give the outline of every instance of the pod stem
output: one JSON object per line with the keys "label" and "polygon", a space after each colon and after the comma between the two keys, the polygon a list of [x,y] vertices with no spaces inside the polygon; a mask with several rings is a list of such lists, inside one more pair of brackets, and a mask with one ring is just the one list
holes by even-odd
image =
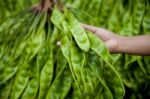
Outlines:
{"label": "pod stem", "polygon": [[44,11],[48,11],[46,12],[51,13],[52,10],[54,5],[57,4],[58,4],[58,0],[40,0],[39,4],[35,5],[37,6],[32,7],[32,10],[36,13],[37,13]]}
{"label": "pod stem", "polygon": [[53,0],[41,0],[40,4],[39,4],[42,10],[44,10],[44,11],[49,9],[50,8],[51,9],[54,3]]}

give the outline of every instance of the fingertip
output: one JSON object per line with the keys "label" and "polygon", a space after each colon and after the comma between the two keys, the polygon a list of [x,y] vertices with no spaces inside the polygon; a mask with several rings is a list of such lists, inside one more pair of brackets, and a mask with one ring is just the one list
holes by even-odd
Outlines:
{"label": "fingertip", "polygon": [[90,25],[82,24],[82,26],[84,29],[94,33],[98,30],[98,28]]}
{"label": "fingertip", "polygon": [[89,30],[90,25],[87,25],[83,23],[81,23],[81,25],[85,30]]}
{"label": "fingertip", "polygon": [[84,28],[87,26],[83,23],[80,23],[80,26]]}

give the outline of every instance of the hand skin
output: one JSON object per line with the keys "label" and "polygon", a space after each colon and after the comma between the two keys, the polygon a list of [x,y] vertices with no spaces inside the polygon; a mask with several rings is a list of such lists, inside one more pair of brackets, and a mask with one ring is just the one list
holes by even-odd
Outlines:
{"label": "hand skin", "polygon": [[106,30],[105,29],[92,26],[88,25],[82,24],[82,26],[84,29],[94,33],[96,35],[105,43],[111,53],[124,53],[136,55],[150,55],[150,35],[137,36],[131,37],[125,37],[117,35],[110,31]]}

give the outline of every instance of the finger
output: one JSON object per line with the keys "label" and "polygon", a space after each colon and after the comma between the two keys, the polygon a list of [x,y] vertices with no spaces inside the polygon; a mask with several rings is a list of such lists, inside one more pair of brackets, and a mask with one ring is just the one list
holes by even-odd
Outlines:
{"label": "finger", "polygon": [[103,30],[97,27],[92,26],[90,25],[82,24],[82,26],[84,29],[89,31],[93,33],[103,40],[103,33],[102,35],[103,31]]}
{"label": "finger", "polygon": [[81,25],[84,29],[89,31],[95,33],[99,30],[99,28],[92,26],[84,24],[81,24]]}
{"label": "finger", "polygon": [[94,33],[96,35],[101,39],[104,41],[108,41],[107,40],[115,37],[115,36],[112,32],[107,30],[103,28],[100,28],[88,25],[84,24],[82,24],[82,26],[84,29]]}

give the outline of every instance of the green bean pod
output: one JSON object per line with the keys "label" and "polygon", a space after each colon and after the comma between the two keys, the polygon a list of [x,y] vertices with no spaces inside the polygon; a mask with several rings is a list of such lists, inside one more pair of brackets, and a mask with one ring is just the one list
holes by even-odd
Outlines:
{"label": "green bean pod", "polygon": [[133,27],[133,34],[135,35],[139,34],[140,30],[140,26],[142,25],[142,20],[144,15],[145,9],[145,0],[135,0],[135,4],[134,9],[133,18],[132,22],[133,21],[132,23]]}
{"label": "green bean pod", "polygon": [[26,88],[23,93],[21,98],[24,99],[35,99],[36,95],[38,91],[39,79],[39,69],[36,63],[36,60],[34,63],[34,60],[31,67],[29,68],[31,68],[30,71],[31,69],[29,80],[26,86]]}
{"label": "green bean pod", "polygon": [[[15,33],[17,34],[17,37],[15,39],[14,49],[15,49],[13,53],[14,53],[13,57],[14,55],[14,60],[20,57],[21,57],[21,55],[27,45],[27,44],[29,37],[27,39],[26,36],[32,32],[30,31],[34,29],[32,27],[38,24],[35,23],[37,23],[36,20],[37,22],[40,18],[39,17],[35,17],[35,15],[31,14],[29,18],[31,19],[29,20],[24,20],[28,22],[24,22],[23,26],[19,28],[21,28],[19,31],[20,34]],[[27,25],[26,29],[23,28]]]}
{"label": "green bean pod", "polygon": [[66,58],[64,57],[61,51],[56,55],[58,56],[57,61],[56,72],[55,76],[56,74],[55,79],[58,79],[61,75],[65,69],[68,65]]}
{"label": "green bean pod", "polygon": [[74,82],[72,82],[73,91],[69,97],[68,95],[68,99],[71,99],[69,98],[74,99],[82,99],[82,95],[76,83]]}
{"label": "green bean pod", "polygon": [[2,66],[5,66],[5,68],[3,67],[1,67],[2,71],[1,69],[2,73],[0,76],[0,84],[4,83],[5,82],[14,76],[18,69],[18,67],[20,64],[18,66],[16,62],[12,62],[14,63],[9,64],[11,63],[1,63]]}
{"label": "green bean pod", "polygon": [[147,71],[148,69],[147,74],[150,75],[150,66],[149,68],[150,61],[150,57],[149,56],[145,56],[144,58],[144,62],[146,65],[146,69]]}
{"label": "green bean pod", "polygon": [[70,43],[69,39],[65,33],[61,33],[61,50],[68,63],[69,63],[69,67],[71,71],[73,78],[74,79],[76,84],[77,84],[77,85],[79,89],[79,86],[77,80],[75,76],[75,74],[73,70],[73,69],[70,58],[70,45],[69,41]]}
{"label": "green bean pod", "polygon": [[[103,75],[105,80],[108,87],[111,91],[113,95],[114,98],[117,99],[123,98],[125,92],[123,91],[125,91],[121,81],[120,80],[120,79],[116,73],[114,77],[114,71],[109,68],[111,67],[106,64],[105,65],[104,74]],[[106,78],[107,76],[108,78],[109,79]]]}
{"label": "green bean pod", "polygon": [[[85,53],[84,53],[80,50],[78,48],[76,44],[74,43],[76,42],[71,41],[70,46],[70,60],[72,65],[73,71],[74,72],[78,83],[81,88],[83,84],[82,78],[81,78],[83,74],[82,74],[81,70],[83,65],[84,65],[85,59]],[[81,91],[83,89],[82,87]]]}
{"label": "green bean pod", "polygon": [[101,7],[99,13],[100,17],[98,21],[99,21],[99,22],[102,27],[106,27],[108,22],[109,21],[105,20],[109,18],[109,14],[110,14],[112,9],[110,8],[114,7],[112,5],[114,1],[115,0],[102,0],[101,3]]}
{"label": "green bean pod", "polygon": [[10,94],[13,83],[13,79],[12,79],[10,80],[9,80],[5,83],[1,85],[0,86],[0,99],[8,99],[8,98]]}
{"label": "green bean pod", "polygon": [[52,13],[51,20],[51,21],[57,28],[62,29],[61,26],[61,22],[63,19],[62,15],[57,6],[55,6]]}
{"label": "green bean pod", "polygon": [[[12,58],[13,57],[9,55],[9,52],[8,54],[4,53],[3,57],[1,59],[2,62],[1,63],[2,74],[0,76],[0,84],[4,83],[5,82],[15,75],[15,74],[17,71],[19,66],[22,65],[25,57],[24,55],[26,54],[22,54],[22,57],[21,58],[17,60],[13,60]],[[5,67],[7,68],[4,68]]]}
{"label": "green bean pod", "polygon": [[29,74],[30,70],[29,68],[30,64],[26,63],[23,63],[17,74],[16,73],[14,84],[13,89],[11,93],[11,99],[18,99],[20,97],[26,86],[29,78]]}
{"label": "green bean pod", "polygon": [[50,88],[46,97],[46,99],[64,99],[68,93],[71,87],[72,78],[70,74],[70,71],[66,70],[62,73],[62,75],[58,77],[60,78],[55,80]]}
{"label": "green bean pod", "polygon": [[37,60],[37,65],[39,69],[39,70],[41,74],[42,68],[43,68],[45,64],[48,59],[50,51],[49,52],[49,47],[51,46],[47,46],[51,44],[47,43],[45,44],[43,44],[43,45],[39,52],[38,51]]}
{"label": "green bean pod", "polygon": [[52,50],[50,47],[50,53],[46,63],[45,64],[41,72],[40,79],[40,84],[39,95],[39,99],[41,99],[45,98],[46,93],[48,90],[50,86],[53,76],[54,69],[53,56]]}
{"label": "green bean pod", "polygon": [[92,79],[90,77],[89,72],[91,72],[91,70],[90,69],[86,67],[87,68],[85,68],[82,70],[83,74],[82,75],[83,83],[82,87],[83,85],[83,90],[81,96],[82,94],[82,98],[83,97],[86,99],[90,99],[92,96],[94,89],[93,82],[92,84]]}
{"label": "green bean pod", "polygon": [[80,22],[78,22],[78,20],[74,18],[73,14],[72,14],[67,11],[66,10],[66,14],[68,14],[69,20],[68,26],[70,31],[71,31],[72,34],[76,42],[80,49],[81,48],[83,51],[88,52],[89,51],[90,45],[88,37],[85,31],[81,26]]}
{"label": "green bean pod", "polygon": [[[115,86],[110,86],[110,90],[111,88],[111,87],[114,89],[110,91],[112,91],[113,92],[114,96],[114,97],[118,99],[123,97],[125,93],[125,90],[119,75],[117,71],[115,69],[111,64],[112,63],[112,59],[111,59],[109,54],[108,49],[106,49],[105,45],[103,43],[97,36],[93,34],[88,32],[89,39],[90,39],[91,48],[99,57],[100,55],[101,60],[102,58],[106,64],[104,64],[108,67],[106,68],[111,72],[107,72],[105,77],[109,77],[110,76],[111,78],[112,74],[109,73],[113,73],[114,80],[112,77],[112,79],[108,81],[110,85],[111,85],[112,82],[114,85]],[[115,73],[115,77],[114,75]]]}
{"label": "green bean pod", "polygon": [[[42,17],[40,18],[42,18],[39,23],[39,27],[38,25],[35,29],[32,30],[30,38],[29,38],[27,46],[30,46],[26,48],[26,53],[31,54],[29,59],[32,59],[37,53],[40,49],[44,40],[45,40],[45,32],[44,27],[46,19],[46,14],[44,13]],[[39,29],[36,29],[37,28]]]}
{"label": "green bean pod", "polygon": [[107,85],[104,76],[103,78],[104,71],[103,71],[105,67],[102,66],[105,65],[99,62],[101,62],[105,63],[102,61],[100,61],[99,57],[94,53],[92,51],[89,57],[88,65],[89,65],[92,71],[92,73],[93,71],[96,77],[97,77],[99,82],[100,82],[100,86],[101,85],[99,90],[97,94],[96,96],[95,94],[96,99],[98,97],[103,97],[105,99],[105,98],[108,99],[113,99],[113,95],[111,91]]}
{"label": "green bean pod", "polygon": [[144,16],[142,26],[143,24],[143,28],[144,34],[149,34],[150,30],[150,17],[149,19],[150,15],[150,3],[149,5],[147,4]]}
{"label": "green bean pod", "polygon": [[133,4],[133,0],[128,0],[128,4],[126,5],[127,9],[124,8],[123,15],[122,17],[124,18],[121,18],[122,20],[121,19],[122,23],[121,24],[123,28],[119,31],[121,35],[128,36],[132,36],[133,35],[132,22],[132,16],[133,18],[132,14]]}
{"label": "green bean pod", "polygon": [[104,59],[105,61],[112,62],[112,60],[109,54],[109,53],[108,49],[107,49],[102,41],[95,35],[89,32],[87,33],[90,41],[91,46],[90,47],[93,51],[97,53],[100,57]]}
{"label": "green bean pod", "polygon": [[122,0],[115,0],[117,1],[113,4],[115,5],[112,5],[112,11],[108,21],[108,25],[107,28],[113,32],[116,33],[120,31],[121,30],[121,26],[120,19],[123,17],[120,17],[123,12],[122,8],[123,9],[122,5],[123,7]]}

